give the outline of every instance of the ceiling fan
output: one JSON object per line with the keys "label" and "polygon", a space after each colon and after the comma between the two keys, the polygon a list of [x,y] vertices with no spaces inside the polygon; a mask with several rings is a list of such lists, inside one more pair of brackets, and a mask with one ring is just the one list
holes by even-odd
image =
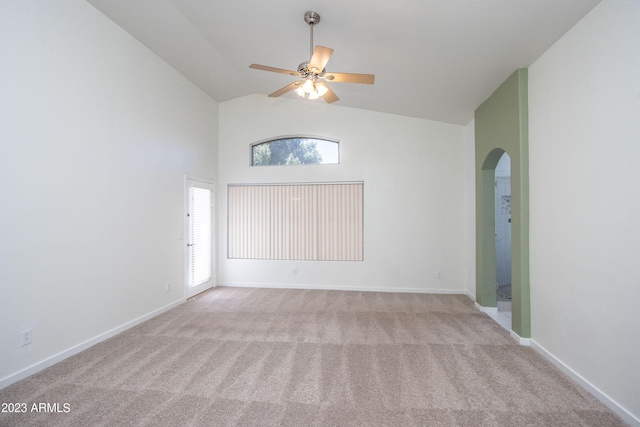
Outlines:
{"label": "ceiling fan", "polygon": [[301,77],[302,78],[268,95],[270,97],[278,97],[294,89],[298,95],[311,99],[322,97],[328,104],[339,100],[338,96],[332,91],[326,82],[373,84],[375,76],[371,74],[339,73],[327,72],[325,67],[333,52],[333,49],[318,45],[313,48],[313,27],[320,22],[320,15],[315,12],[311,11],[305,13],[304,20],[310,27],[310,60],[302,63],[298,67],[297,71],[283,69],[257,64],[251,64],[249,68]]}

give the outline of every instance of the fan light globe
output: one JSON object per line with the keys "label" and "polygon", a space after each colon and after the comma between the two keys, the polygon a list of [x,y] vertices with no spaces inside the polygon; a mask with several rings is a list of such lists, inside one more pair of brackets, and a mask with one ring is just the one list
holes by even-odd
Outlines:
{"label": "fan light globe", "polygon": [[316,88],[319,96],[323,96],[327,93],[328,89],[328,88],[324,83],[320,83],[316,85]]}
{"label": "fan light globe", "polygon": [[303,84],[302,86],[303,90],[307,93],[311,93],[314,89],[314,83],[312,79],[311,78],[307,78]]}

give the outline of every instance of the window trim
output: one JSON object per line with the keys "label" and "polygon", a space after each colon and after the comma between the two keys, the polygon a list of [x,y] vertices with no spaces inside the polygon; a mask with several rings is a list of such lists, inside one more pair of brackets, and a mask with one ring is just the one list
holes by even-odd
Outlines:
{"label": "window trim", "polygon": [[285,135],[272,137],[251,143],[249,151],[249,167],[257,167],[253,163],[253,148],[259,145],[286,139],[312,139],[321,140],[337,144],[338,150],[338,159],[337,163],[318,163],[294,165],[262,165],[258,167],[281,166],[301,166],[324,165],[337,165],[341,163],[340,148],[340,141],[339,139],[321,136],[304,134],[295,134],[291,135]]}

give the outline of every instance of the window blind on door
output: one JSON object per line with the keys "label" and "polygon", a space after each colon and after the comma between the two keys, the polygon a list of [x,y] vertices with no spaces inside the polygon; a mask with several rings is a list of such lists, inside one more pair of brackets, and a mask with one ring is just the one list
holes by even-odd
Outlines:
{"label": "window blind on door", "polygon": [[228,185],[228,257],[244,259],[363,261],[363,182],[351,183],[250,185]]}
{"label": "window blind on door", "polygon": [[211,279],[212,275],[212,249],[211,190],[206,188],[191,187],[190,192],[190,239],[191,245],[190,268],[190,282],[191,286],[197,286]]}

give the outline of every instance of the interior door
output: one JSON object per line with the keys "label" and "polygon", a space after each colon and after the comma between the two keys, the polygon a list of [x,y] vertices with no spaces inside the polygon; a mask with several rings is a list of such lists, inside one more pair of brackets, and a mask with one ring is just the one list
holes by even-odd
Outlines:
{"label": "interior door", "polygon": [[185,250],[186,290],[186,297],[188,298],[213,287],[215,282],[213,233],[214,215],[214,193],[213,183],[203,180],[186,178],[185,192],[186,198],[185,202],[186,244]]}

